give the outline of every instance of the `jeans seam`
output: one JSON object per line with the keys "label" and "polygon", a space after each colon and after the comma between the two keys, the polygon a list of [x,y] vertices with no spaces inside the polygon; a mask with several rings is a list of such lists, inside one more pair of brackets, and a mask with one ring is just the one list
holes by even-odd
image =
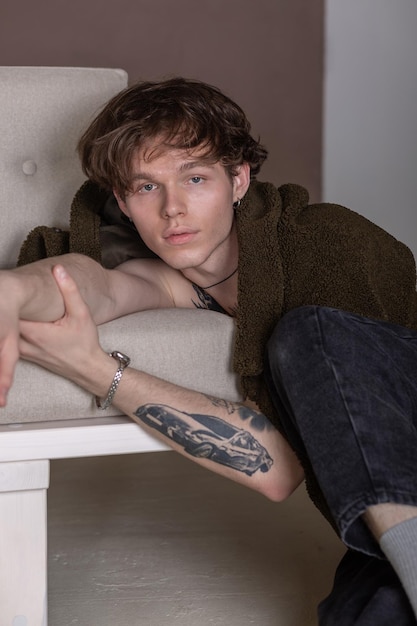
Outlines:
{"label": "jeans seam", "polygon": [[359,450],[368,474],[370,484],[375,491],[374,482],[370,470],[368,462],[360,444],[360,442],[356,428],[350,412],[348,408],[348,405],[339,380],[337,374],[336,369],[332,360],[325,347],[325,340],[324,342],[325,335],[323,331],[320,318],[316,309],[315,313],[318,324],[321,344],[327,363],[330,368],[337,386],[339,393],[344,405],[346,414],[347,415]]}

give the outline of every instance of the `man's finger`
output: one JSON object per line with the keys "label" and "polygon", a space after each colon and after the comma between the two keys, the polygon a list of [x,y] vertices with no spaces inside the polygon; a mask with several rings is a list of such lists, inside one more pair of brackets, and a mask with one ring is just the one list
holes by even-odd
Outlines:
{"label": "man's finger", "polygon": [[57,265],[53,267],[52,272],[59,289],[63,298],[66,314],[70,316],[78,316],[82,313],[88,310],[87,306],[84,301],[75,282],[70,275],[62,265]]}
{"label": "man's finger", "polygon": [[0,357],[0,407],[6,406],[8,392],[12,384],[16,365],[19,355],[17,341],[6,341]]}

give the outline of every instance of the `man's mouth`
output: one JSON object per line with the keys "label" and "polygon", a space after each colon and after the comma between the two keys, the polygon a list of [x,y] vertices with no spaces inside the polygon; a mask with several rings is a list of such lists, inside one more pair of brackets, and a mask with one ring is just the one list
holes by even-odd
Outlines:
{"label": "man's mouth", "polygon": [[163,236],[164,240],[173,245],[179,245],[190,242],[195,236],[197,232],[193,230],[185,228],[179,228],[167,230]]}

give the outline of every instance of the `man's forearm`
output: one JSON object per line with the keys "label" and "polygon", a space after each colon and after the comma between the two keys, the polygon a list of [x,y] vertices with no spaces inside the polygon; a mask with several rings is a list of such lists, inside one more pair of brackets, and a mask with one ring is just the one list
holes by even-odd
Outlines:
{"label": "man's forearm", "polygon": [[[296,488],[303,478],[303,472],[293,452],[282,436],[262,413],[253,407],[212,397],[175,385],[143,372],[128,367],[125,371],[114,399],[114,404],[146,430],[176,450],[209,469],[249,487],[276,501],[284,500]],[[107,372],[101,376],[100,382],[87,384],[89,390],[104,397],[107,392],[107,381],[112,380],[106,365]],[[114,360],[109,357],[110,370],[115,368]],[[95,373],[94,378],[99,381]]]}

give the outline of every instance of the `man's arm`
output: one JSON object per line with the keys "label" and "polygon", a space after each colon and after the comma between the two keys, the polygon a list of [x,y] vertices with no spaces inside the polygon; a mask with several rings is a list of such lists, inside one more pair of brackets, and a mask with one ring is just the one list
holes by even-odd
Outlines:
{"label": "man's arm", "polygon": [[[282,436],[262,413],[252,406],[211,397],[168,383],[148,374],[128,368],[125,372],[115,396],[114,404],[133,419],[143,428],[175,450],[208,469],[257,491],[274,501],[282,501],[290,495],[303,479],[303,472],[294,453]],[[89,391],[103,391],[103,386],[90,381]]]}
{"label": "man's arm", "polygon": [[36,321],[54,321],[62,316],[65,311],[62,296],[52,275],[52,268],[58,263],[64,266],[73,278],[96,323],[100,324],[115,318],[136,311],[165,306],[173,306],[168,289],[160,274],[170,271],[161,261],[145,259],[127,263],[113,270],[106,269],[88,256],[77,254],[69,254],[45,259],[11,270],[0,271],[0,289],[2,294],[7,296],[1,308],[11,308],[14,312],[18,311],[20,319]]}
{"label": "man's arm", "polygon": [[62,317],[65,311],[63,299],[52,274],[52,268],[58,263],[62,264],[73,278],[96,323],[99,324],[126,314],[146,309],[175,306],[169,285],[170,280],[181,281],[180,277],[174,276],[175,271],[168,268],[160,260],[146,259],[127,263],[115,270],[108,270],[87,256],[76,254],[70,254],[46,259],[11,270],[0,271],[0,406],[5,406],[7,393],[11,386],[15,367],[19,354],[18,345],[19,335],[18,320],[44,321],[54,321]]}
{"label": "man's arm", "polygon": [[[258,491],[273,500],[279,501],[287,497],[302,480],[303,474],[295,455],[282,436],[257,409],[252,406],[209,397],[201,393],[179,386],[132,368],[127,368],[124,372],[112,403],[146,430],[185,456],[214,471]],[[117,368],[117,362],[99,346],[97,328],[71,277],[56,266],[54,273],[63,295],[66,312],[63,318],[52,324],[21,322],[21,348],[23,357],[71,380],[92,394],[102,398],[106,397]]]}

